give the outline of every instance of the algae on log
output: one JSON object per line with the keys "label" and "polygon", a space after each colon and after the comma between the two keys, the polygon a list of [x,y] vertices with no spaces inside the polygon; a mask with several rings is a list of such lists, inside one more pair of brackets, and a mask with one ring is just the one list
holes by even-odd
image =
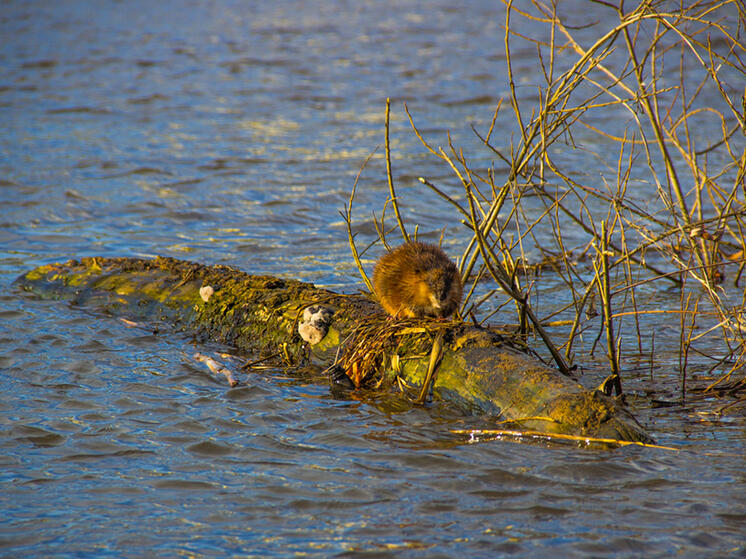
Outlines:
{"label": "algae on log", "polygon": [[[18,278],[17,285],[44,298],[72,299],[77,305],[102,309],[115,315],[150,323],[161,321],[183,331],[233,346],[242,354],[275,355],[279,350],[299,360],[308,356],[323,367],[333,364],[339,349],[363,319],[385,320],[377,303],[363,296],[337,294],[299,281],[247,274],[227,266],[207,266],[160,256],[152,260],[128,258],[91,258],[37,267]],[[495,332],[460,322],[441,323],[434,327],[444,331],[443,355],[433,390],[434,396],[467,411],[493,415],[519,424],[522,428],[554,433],[644,442],[653,442],[625,407],[597,390],[589,390],[545,365]],[[421,386],[427,373],[432,336],[426,327],[409,327],[397,332],[397,354],[381,361],[382,373],[397,376],[409,385]],[[328,331],[321,341],[310,347],[298,334],[298,322],[307,307],[320,304],[334,311]],[[214,292],[204,301],[199,289],[209,285]]]}

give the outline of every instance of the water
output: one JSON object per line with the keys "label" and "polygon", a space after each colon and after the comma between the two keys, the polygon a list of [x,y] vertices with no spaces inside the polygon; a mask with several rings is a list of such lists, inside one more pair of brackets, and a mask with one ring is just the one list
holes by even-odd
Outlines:
{"label": "water", "polygon": [[[676,333],[665,334],[665,319],[644,325],[656,331],[657,362],[625,362],[624,378],[634,412],[661,444],[683,450],[627,448],[605,451],[502,441],[470,441],[451,430],[492,425],[488,418],[463,417],[439,404],[425,409],[370,400],[335,399],[313,373],[276,369],[238,375],[242,385],[232,389],[191,358],[195,350],[214,355],[225,348],[196,345],[186,336],[158,333],[61,302],[30,300],[12,289],[13,278],[37,264],[95,255],[165,255],[297,278],[351,293],[360,287],[340,215],[361,162],[383,139],[383,101],[391,96],[393,163],[406,215],[426,238],[436,239],[450,215],[448,207],[416,184],[421,174],[458,193],[450,172],[426,153],[409,129],[400,101],[406,101],[422,131],[442,144],[448,129],[457,143],[490,163],[468,126],[488,127],[496,99],[507,94],[503,56],[502,6],[475,0],[456,8],[445,2],[174,3],[10,2],[0,3],[0,123],[0,286],[0,477],[0,556],[378,556],[663,557],[744,556],[746,516],[743,407],[722,418],[707,413],[724,401],[655,408],[651,400],[678,397]],[[370,212],[379,212],[387,192],[380,150],[361,179],[355,209],[361,240],[374,235]],[[468,238],[458,225],[446,227],[446,247],[455,254]],[[531,82],[531,53],[516,52],[517,69]],[[603,379],[603,369],[586,360],[588,386]],[[674,302],[679,294],[662,292],[646,304]],[[568,150],[566,158],[582,168],[583,156]],[[546,298],[561,289],[546,276]],[[528,101],[534,94],[527,84],[520,94]]]}

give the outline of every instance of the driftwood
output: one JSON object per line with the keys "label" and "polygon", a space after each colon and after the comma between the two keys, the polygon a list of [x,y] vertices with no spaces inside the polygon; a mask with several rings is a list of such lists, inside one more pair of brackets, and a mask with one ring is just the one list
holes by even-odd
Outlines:
{"label": "driftwood", "polygon": [[[152,325],[167,324],[169,328],[233,346],[240,355],[265,356],[278,354],[296,364],[309,360],[325,368],[341,361],[343,368],[359,384],[371,383],[370,372],[357,371],[366,364],[375,368],[374,381],[418,394],[430,364],[434,339],[440,336],[442,345],[432,396],[468,412],[494,416],[524,430],[643,442],[653,441],[621,403],[597,390],[588,389],[544,364],[507,336],[462,322],[410,320],[396,324],[385,316],[376,302],[362,295],[342,295],[298,281],[248,274],[226,266],[208,266],[162,257],[152,259],[92,258],[38,267],[19,277],[16,283],[25,290],[46,298],[72,299],[76,304]],[[361,325],[386,334],[369,341],[378,350],[367,352],[360,342]]]}

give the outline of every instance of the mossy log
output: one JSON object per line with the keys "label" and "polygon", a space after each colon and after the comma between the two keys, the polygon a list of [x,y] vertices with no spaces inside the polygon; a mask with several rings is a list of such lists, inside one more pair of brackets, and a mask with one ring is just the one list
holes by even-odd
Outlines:
{"label": "mossy log", "polygon": [[[332,365],[362,321],[386,323],[387,319],[376,302],[365,296],[339,294],[298,281],[248,274],[226,266],[211,266],[160,257],[153,259],[115,258],[92,258],[38,267],[17,278],[19,287],[45,298],[69,299],[78,305],[153,325],[166,323],[172,328],[235,347],[238,353],[256,357],[280,352],[291,360],[311,359],[322,367]],[[377,363],[379,379],[397,377],[404,382],[397,385],[421,386],[427,371],[435,331],[443,332],[443,351],[432,396],[467,411],[498,417],[522,428],[553,433],[651,443],[651,439],[623,405],[594,388],[590,390],[544,364],[506,336],[462,322],[412,322],[396,331],[396,343]],[[305,309],[315,304],[334,311],[327,332],[319,342],[311,346],[298,335],[298,326]]]}

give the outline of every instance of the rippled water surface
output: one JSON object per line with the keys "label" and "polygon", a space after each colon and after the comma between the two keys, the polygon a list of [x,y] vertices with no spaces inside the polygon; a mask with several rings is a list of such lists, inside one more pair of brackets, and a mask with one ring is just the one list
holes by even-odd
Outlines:
{"label": "rippled water surface", "polygon": [[[427,154],[410,130],[401,102],[405,100],[424,132],[444,143],[446,129],[466,151],[479,145],[468,125],[488,126],[498,98],[506,95],[502,3],[474,2],[58,2],[0,2],[0,286],[0,556],[234,556],[559,557],[746,557],[746,468],[744,464],[744,417],[736,413],[720,418],[705,413],[716,404],[654,408],[645,391],[673,400],[677,387],[675,351],[662,350],[654,371],[629,363],[624,374],[633,411],[660,443],[681,449],[588,450],[571,446],[468,440],[451,430],[492,425],[488,418],[464,417],[442,405],[420,408],[399,403],[334,398],[316,372],[274,369],[239,374],[240,385],[232,389],[191,358],[195,351],[215,354],[227,348],[197,345],[186,336],[153,331],[65,302],[28,299],[11,285],[21,272],[44,263],[95,255],[165,255],[297,278],[349,293],[360,288],[340,214],[362,161],[383,139],[383,101],[391,96],[393,164],[407,214],[424,238],[437,239],[445,222],[455,223],[448,207],[416,186],[420,174],[458,190],[448,170]],[[356,204],[361,239],[372,239],[371,211],[380,212],[387,193],[380,150],[361,179]],[[446,228],[446,247],[456,255],[469,236],[456,224]],[[518,74],[531,84],[533,53],[515,52]],[[589,366],[588,386],[606,376]],[[582,166],[582,157],[569,149],[565,161]],[[529,100],[536,94],[527,84],[518,94]],[[666,325],[650,323],[665,341]],[[586,2],[567,4],[582,15]],[[679,296],[660,292],[657,301]]]}

